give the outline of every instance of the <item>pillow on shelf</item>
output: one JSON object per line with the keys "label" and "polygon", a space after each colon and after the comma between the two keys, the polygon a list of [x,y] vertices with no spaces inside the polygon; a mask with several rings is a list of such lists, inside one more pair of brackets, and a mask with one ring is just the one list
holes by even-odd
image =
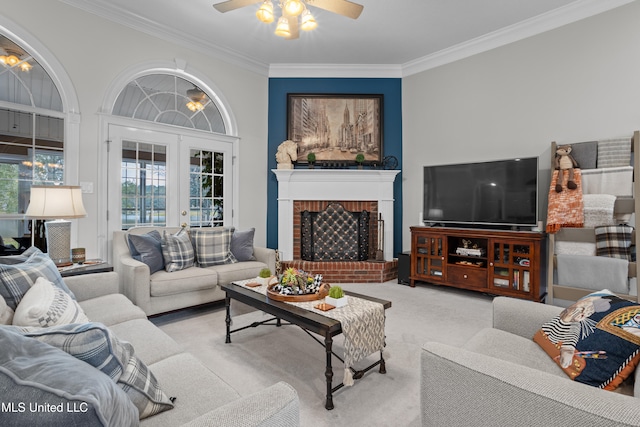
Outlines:
{"label": "pillow on shelf", "polygon": [[45,278],[39,277],[31,288],[26,293],[22,298],[14,313],[13,321],[13,325],[20,326],[27,326],[48,327],[73,323],[83,323],[90,322],[79,304],[61,289]]}
{"label": "pillow on shelf", "polygon": [[589,294],[564,310],[557,316],[543,325],[532,339],[556,362],[571,379],[592,386],[609,390],[613,390],[632,374],[640,360],[640,305],[618,297],[607,289]]}
{"label": "pillow on shelf", "polygon": [[13,320],[14,312],[11,308],[8,307],[4,299],[1,295],[0,298],[0,325],[11,325]]}
{"label": "pillow on shelf", "polygon": [[26,293],[35,283],[39,277],[44,277],[62,290],[74,299],[74,295],[65,284],[56,266],[47,254],[41,252],[38,248],[32,247],[27,250],[30,254],[25,261],[18,264],[0,264],[0,294],[5,300],[7,304],[11,309],[15,310],[23,297]]}
{"label": "pillow on shelf", "polygon": [[52,423],[52,415],[55,415],[55,425],[105,425],[126,426],[138,424],[138,411],[121,387],[108,377],[93,367],[51,346],[17,333],[12,328],[0,327],[0,390],[11,390],[2,397],[3,404],[13,403],[17,409],[17,404],[42,403],[69,405],[86,409],[86,411],[65,411],[53,414],[44,411],[4,412],[1,417],[4,425],[47,425]]}
{"label": "pillow on shelf", "polygon": [[107,327],[99,323],[83,323],[58,326],[44,329],[26,328],[14,328],[18,333],[42,342],[61,350],[90,365],[107,375],[123,389],[131,401],[138,409],[140,419],[173,408],[173,403],[160,388],[157,379],[144,363],[136,356],[133,346],[128,342],[119,340]]}
{"label": "pillow on shelf", "polygon": [[247,261],[256,261],[253,248],[254,246],[253,240],[254,241],[255,228],[251,228],[245,231],[240,231],[236,230],[232,233],[230,245],[230,251],[238,262]]}
{"label": "pillow on shelf", "polygon": [[195,256],[194,249],[186,229],[183,228],[175,234],[170,234],[165,231],[162,240],[161,246],[164,259],[165,269],[168,272],[172,272],[182,270],[191,267],[195,264]]}
{"label": "pillow on shelf", "polygon": [[148,265],[150,270],[150,275],[165,268],[164,259],[161,243],[163,238],[157,230],[153,230],[148,233],[140,235],[132,234],[128,234],[128,239],[131,257]]}
{"label": "pillow on shelf", "polygon": [[191,230],[191,237],[195,251],[197,264],[201,267],[207,267],[216,265],[236,263],[237,261],[231,250],[231,242],[235,227],[216,227],[204,229],[196,228]]}
{"label": "pillow on shelf", "polygon": [[629,261],[633,261],[631,248],[632,244],[632,239],[633,227],[623,224],[619,225],[599,226],[594,229],[596,240],[596,254],[599,256],[624,259]]}

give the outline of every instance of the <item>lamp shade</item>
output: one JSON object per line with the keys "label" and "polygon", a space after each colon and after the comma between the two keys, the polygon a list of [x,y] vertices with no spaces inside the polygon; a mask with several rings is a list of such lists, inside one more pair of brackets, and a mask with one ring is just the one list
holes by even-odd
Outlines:
{"label": "lamp shade", "polygon": [[79,186],[31,186],[30,203],[25,213],[25,217],[40,219],[64,219],[85,217],[87,214],[83,204],[81,189]]}

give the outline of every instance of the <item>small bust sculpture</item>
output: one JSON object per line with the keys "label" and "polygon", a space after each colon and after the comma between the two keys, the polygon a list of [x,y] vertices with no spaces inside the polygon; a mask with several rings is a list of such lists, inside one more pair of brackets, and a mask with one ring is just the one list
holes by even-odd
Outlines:
{"label": "small bust sculpture", "polygon": [[293,165],[292,162],[297,160],[297,156],[298,146],[294,141],[288,140],[284,140],[278,147],[276,154],[277,168],[280,169],[293,169]]}

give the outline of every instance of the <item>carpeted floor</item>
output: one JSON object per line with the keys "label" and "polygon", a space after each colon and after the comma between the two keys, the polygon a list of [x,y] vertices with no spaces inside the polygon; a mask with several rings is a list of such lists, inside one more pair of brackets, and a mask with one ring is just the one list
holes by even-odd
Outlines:
{"label": "carpeted floor", "polygon": [[[352,387],[345,387],[334,393],[334,409],[329,411],[324,408],[325,387],[325,349],[296,326],[251,328],[232,335],[232,344],[225,344],[225,311],[222,305],[190,309],[157,317],[151,320],[218,374],[242,395],[248,395],[281,380],[288,382],[297,390],[300,400],[302,426],[420,426],[419,389],[420,350],[424,342],[437,341],[459,346],[477,331],[491,325],[491,296],[473,292],[421,284],[415,288],[398,284],[395,280],[378,284],[343,284],[344,289],[392,301],[392,307],[386,311],[386,330],[388,359],[386,363],[387,375],[380,375],[376,368],[370,371]],[[264,320],[266,315],[234,301],[232,305],[234,327],[245,326],[256,320]],[[342,364],[334,358],[334,380],[341,381]],[[334,347],[341,354],[342,338],[337,336]],[[373,355],[359,369],[376,360]]]}

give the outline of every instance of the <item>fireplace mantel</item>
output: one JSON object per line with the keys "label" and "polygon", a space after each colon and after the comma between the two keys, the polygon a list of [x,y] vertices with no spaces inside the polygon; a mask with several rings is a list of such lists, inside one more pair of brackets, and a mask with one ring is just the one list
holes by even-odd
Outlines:
{"label": "fireplace mantel", "polygon": [[382,216],[385,224],[384,235],[384,260],[393,260],[394,200],[393,185],[399,170],[374,170],[336,169],[271,169],[278,179],[278,249],[282,255],[282,260],[293,260],[293,203],[297,200],[370,200],[378,202],[378,211]]}

